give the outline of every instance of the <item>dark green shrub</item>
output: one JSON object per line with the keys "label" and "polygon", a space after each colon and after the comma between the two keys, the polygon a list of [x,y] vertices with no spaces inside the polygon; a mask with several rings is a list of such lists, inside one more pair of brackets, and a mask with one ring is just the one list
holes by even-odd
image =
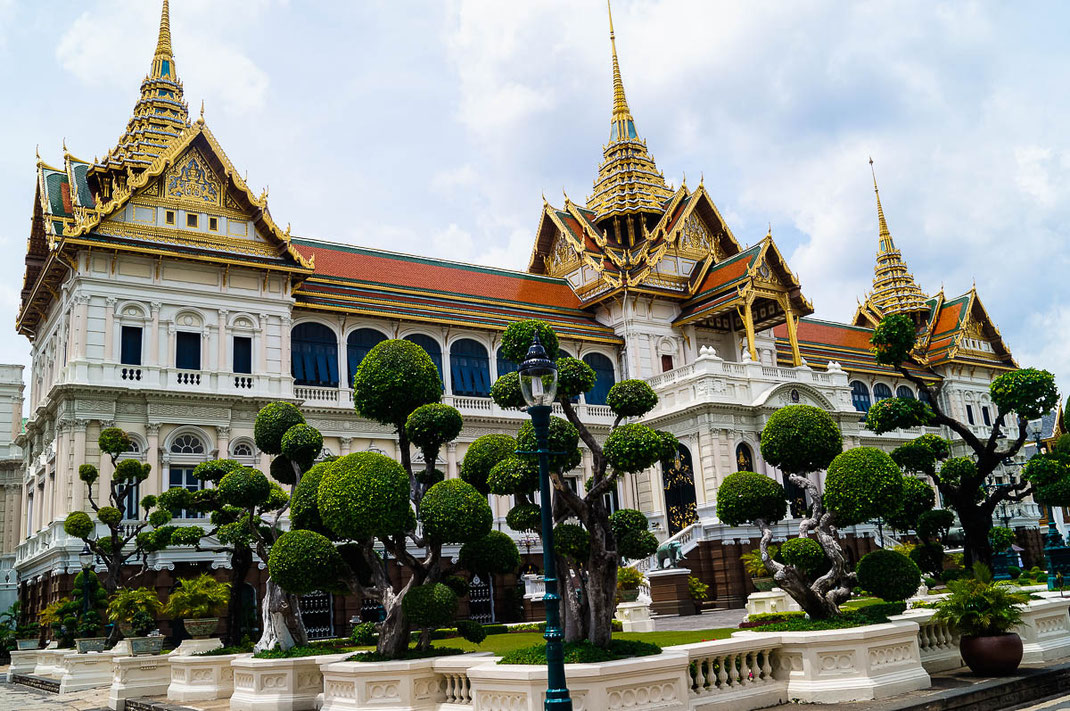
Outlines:
{"label": "dark green shrub", "polygon": [[489,492],[498,495],[523,494],[531,494],[539,488],[539,477],[537,465],[531,458],[524,458],[516,456],[510,456],[496,464],[490,471],[487,481]]}
{"label": "dark green shrub", "polygon": [[918,517],[917,527],[916,531],[919,537],[925,540],[941,538],[954,524],[955,519],[954,514],[950,509],[937,509],[925,512]]}
{"label": "dark green shrub", "polygon": [[721,521],[730,525],[741,525],[760,520],[772,523],[783,519],[787,512],[787,504],[783,487],[773,479],[758,473],[741,471],[730,474],[722,481],[717,494],[717,515]]}
{"label": "dark green shrub", "polygon": [[927,511],[931,510],[935,504],[935,494],[930,486],[925,482],[912,476],[906,476],[902,478],[903,485],[901,498],[898,506],[893,512],[885,516],[886,522],[894,528],[901,531],[916,530],[919,517]]}
{"label": "dark green shrub", "polygon": [[176,528],[171,535],[170,540],[170,545],[181,546],[196,546],[205,535],[204,530],[199,526],[186,526]]}
{"label": "dark green shrub", "polygon": [[654,408],[658,402],[658,398],[654,391],[645,381],[636,379],[621,380],[612,386],[607,395],[606,403],[615,414],[622,417],[641,417]]}
{"label": "dark green shrub", "polygon": [[990,385],[991,397],[999,412],[1013,412],[1030,420],[1038,418],[1056,407],[1060,400],[1053,375],[1049,371],[1032,368],[1024,368],[1003,374],[994,379]]}
{"label": "dark green shrub", "polygon": [[98,437],[98,445],[101,452],[111,455],[119,455],[130,450],[131,446],[131,441],[128,434],[120,428],[116,427],[102,429]]}
{"label": "dark green shrub", "polygon": [[243,465],[232,459],[224,459],[204,462],[196,466],[193,472],[194,477],[203,482],[210,482],[217,483],[228,473],[237,469],[243,468]]}
{"label": "dark green shrub", "polygon": [[301,470],[304,471],[311,467],[322,450],[323,439],[319,430],[306,424],[300,424],[292,427],[283,434],[281,441],[281,452],[290,462],[297,463]]}
{"label": "dark green shrub", "polygon": [[321,534],[306,530],[291,530],[281,535],[269,551],[268,570],[272,579],[287,592],[300,595],[320,590],[336,590],[339,586],[339,581],[345,564],[332,542]]}
{"label": "dark green shrub", "polygon": [[240,468],[230,472],[221,479],[218,485],[218,494],[225,503],[242,508],[249,508],[259,505],[266,501],[270,493],[270,484],[266,476],[260,471],[249,468]]}
{"label": "dark green shrub", "polygon": [[883,318],[874,330],[874,333],[870,340],[877,363],[895,367],[907,359],[916,339],[916,329],[913,321],[908,317],[902,314],[895,314]]}
{"label": "dark green shrub", "polygon": [[409,589],[402,600],[402,606],[404,613],[413,626],[420,628],[434,628],[448,625],[453,620],[457,610],[458,600],[457,594],[446,585],[441,583],[430,583],[414,586]]}
{"label": "dark green shrub", "polygon": [[939,477],[940,481],[953,486],[957,486],[965,479],[974,477],[977,472],[976,463],[970,457],[955,457],[944,462],[939,472]]}
{"label": "dark green shrub", "polygon": [[409,478],[400,464],[381,454],[370,452],[361,452],[348,455],[335,461],[320,482],[317,495],[317,503],[320,516],[325,525],[338,537],[364,542],[373,536],[393,535],[404,531],[413,518],[409,497]]}
{"label": "dark green shrub", "polygon": [[903,478],[898,468],[887,453],[872,447],[858,447],[839,454],[829,465],[825,481],[824,502],[828,510],[834,513],[836,522],[840,526],[855,525],[880,516],[896,509],[902,500]]}
{"label": "dark green shrub", "polygon": [[557,360],[559,347],[558,337],[552,327],[542,321],[536,320],[525,320],[512,323],[508,326],[502,336],[501,352],[504,358],[518,364],[525,360],[529,349],[533,342],[535,333],[538,332],[539,340],[550,360]]}
{"label": "dark green shrub", "polygon": [[371,622],[365,622],[354,625],[350,636],[350,640],[354,646],[370,646],[375,644],[378,636],[375,628],[375,624]]}
{"label": "dark green shrub", "polygon": [[[548,443],[551,454],[549,458],[549,468],[553,471],[566,472],[576,467],[581,462],[581,455],[578,448],[579,438],[578,430],[567,420],[553,415],[550,419],[549,439]],[[533,423],[528,419],[520,428],[516,442],[516,450],[524,452],[533,452],[538,448]],[[531,459],[535,459],[535,455],[518,455]]]}
{"label": "dark green shrub", "polygon": [[934,416],[933,410],[928,404],[913,398],[888,398],[874,403],[866,413],[865,423],[867,428],[878,434],[884,433],[896,430],[928,425],[932,423]]}
{"label": "dark green shrub", "polygon": [[934,542],[920,544],[911,549],[909,556],[923,572],[934,574],[938,574],[943,570],[944,548],[940,543]]}
{"label": "dark green shrub", "polygon": [[537,505],[526,503],[521,503],[514,506],[508,513],[506,518],[506,522],[509,527],[515,531],[522,532],[528,531],[533,532],[537,532],[541,530],[541,508]]}
{"label": "dark green shrub", "polygon": [[572,357],[562,357],[557,360],[558,374],[558,390],[557,395],[559,399],[569,400],[589,391],[595,385],[596,375],[594,371],[586,362]]}
{"label": "dark green shrub", "polygon": [[293,527],[297,529],[307,529],[326,534],[328,530],[320,517],[317,501],[318,490],[322,479],[331,467],[333,463],[318,463],[306,472],[295,489],[291,501],[291,508],[290,515]]}
{"label": "dark green shrub", "polygon": [[786,541],[780,546],[780,553],[785,563],[793,566],[809,578],[813,579],[820,576],[829,569],[830,564],[820,544],[812,538],[793,538]]}
{"label": "dark green shrub", "polygon": [[558,555],[583,563],[588,560],[590,543],[589,534],[581,525],[569,523],[559,523],[554,528],[554,547]]}
{"label": "dark green shrub", "polygon": [[97,510],[97,518],[106,525],[110,526],[119,524],[122,519],[122,512],[117,508],[109,506],[104,506]]}
{"label": "dark green shrub", "polygon": [[445,543],[466,543],[480,539],[491,531],[493,524],[493,514],[485,496],[470,484],[460,479],[452,479],[435,484],[427,491],[422,500],[419,513],[425,535],[434,541]]}
{"label": "dark green shrub", "polygon": [[838,426],[829,413],[819,408],[807,405],[789,405],[778,410],[770,417],[761,434],[760,451],[766,461],[786,472],[800,474],[826,469],[836,456],[843,451],[842,436]]}
{"label": "dark green shrub", "polygon": [[474,644],[479,644],[483,642],[487,636],[487,632],[483,625],[471,620],[461,620],[457,622],[457,629],[461,637],[467,641]]}
{"label": "dark green shrub", "polygon": [[460,598],[465,597],[469,592],[470,587],[468,581],[458,575],[451,575],[444,578],[442,582],[453,590],[456,595]]}
{"label": "dark green shrub", "polygon": [[405,432],[410,441],[420,450],[437,452],[445,444],[455,439],[460,433],[463,427],[463,418],[454,407],[438,403],[429,403],[416,408],[409,416],[405,425]]}
{"label": "dark green shrub", "polygon": [[87,513],[80,511],[69,513],[64,522],[64,530],[67,535],[81,539],[87,539],[93,532],[95,528],[93,522]]}
{"label": "dark green shrub", "polygon": [[477,438],[468,448],[462,460],[460,472],[461,478],[473,486],[483,494],[489,493],[488,478],[491,471],[498,463],[512,456],[517,448],[517,441],[508,435],[500,434],[489,434]]}
{"label": "dark green shrub", "polygon": [[872,594],[888,602],[895,602],[905,600],[916,593],[921,581],[921,570],[910,558],[892,550],[879,549],[862,557],[857,566],[856,572],[859,585]]}
{"label": "dark green shrub", "polygon": [[[597,647],[587,641],[564,643],[564,660],[566,664],[598,663],[633,657],[650,656],[660,654],[662,649],[655,644],[639,641],[613,639],[608,648]],[[508,665],[519,664],[545,666],[546,662],[545,643],[530,647],[510,651],[503,655],[497,664]]]}
{"label": "dark green shrub", "polygon": [[305,420],[299,409],[294,404],[279,401],[268,404],[259,411],[254,424],[254,439],[257,447],[262,451],[269,454],[277,455],[282,453],[282,437],[292,427],[299,424],[305,424]]}
{"label": "dark green shrub", "polygon": [[466,569],[480,575],[504,574],[515,572],[520,565],[520,556],[515,543],[510,536],[502,532],[492,530],[481,538],[465,543],[461,548],[459,554],[460,564]]}
{"label": "dark green shrub", "polygon": [[663,441],[654,430],[640,423],[622,425],[613,429],[603,446],[604,455],[612,468],[616,471],[623,473],[639,472],[652,466],[662,459]]}
{"label": "dark green shrub", "polygon": [[139,461],[135,459],[124,459],[116,464],[113,476],[114,481],[122,483],[143,481],[147,478],[151,470],[151,465],[143,464]]}
{"label": "dark green shrub", "polygon": [[284,455],[280,455],[273,458],[270,464],[269,471],[272,478],[281,483],[287,485],[292,485],[297,481],[296,474],[293,463]]}
{"label": "dark green shrub", "polygon": [[491,387],[490,394],[495,403],[504,409],[520,409],[526,406],[521,386],[518,372],[514,371],[499,377]]}
{"label": "dark green shrub", "polygon": [[95,483],[99,476],[99,472],[95,466],[91,464],[83,464],[79,466],[79,476],[80,480],[87,484],[91,484]]}
{"label": "dark green shrub", "polygon": [[996,526],[990,530],[989,535],[994,552],[1001,553],[1010,549],[1016,540],[1014,531],[1006,527]]}
{"label": "dark green shrub", "polygon": [[1012,580],[1016,580],[1020,578],[1022,574],[1022,570],[1019,566],[1010,565],[1008,568],[1008,574]]}
{"label": "dark green shrub", "polygon": [[431,358],[418,344],[402,339],[391,339],[379,343],[370,350],[361,363],[354,378],[353,400],[356,411],[370,420],[402,427],[412,412],[421,405],[440,401],[442,391],[442,385],[438,370]]}

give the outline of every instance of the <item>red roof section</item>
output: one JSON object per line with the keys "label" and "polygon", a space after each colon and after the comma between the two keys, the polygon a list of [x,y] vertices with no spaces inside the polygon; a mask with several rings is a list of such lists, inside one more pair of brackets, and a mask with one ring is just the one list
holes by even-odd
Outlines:
{"label": "red roof section", "polygon": [[962,311],[966,304],[963,300],[958,302],[944,305],[941,309],[935,326],[933,330],[934,335],[944,334],[957,328],[961,319]]}
{"label": "red roof section", "polygon": [[[871,349],[870,339],[873,331],[845,325],[841,326],[827,323],[804,320],[799,321],[797,329],[797,335],[800,342],[808,342],[845,348],[857,349],[867,351]],[[778,338],[788,338],[787,326],[783,324],[774,328],[774,335]]]}

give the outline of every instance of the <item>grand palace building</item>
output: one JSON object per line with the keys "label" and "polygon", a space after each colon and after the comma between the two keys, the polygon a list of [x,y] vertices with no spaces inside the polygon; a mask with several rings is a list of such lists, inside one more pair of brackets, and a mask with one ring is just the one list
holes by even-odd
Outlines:
{"label": "grand palace building", "polygon": [[[739,605],[748,590],[738,555],[757,545],[753,530],[722,525],[715,516],[716,487],[727,474],[743,468],[781,477],[759,455],[759,434],[770,413],[789,403],[808,403],[828,410],[841,424],[846,446],[871,445],[889,449],[922,431],[877,436],[865,429],[860,417],[876,399],[917,396],[913,386],[873,360],[868,339],[882,316],[901,312],[915,320],[926,365],[917,375],[939,384],[939,399],[950,414],[986,432],[996,412],[988,397],[989,381],[1017,365],[974,289],[960,295],[926,292],[917,284],[895,244],[876,196],[874,283],[849,324],[821,320],[770,233],[749,244],[735,235],[704,185],[669,187],[640,134],[628,104],[613,44],[611,132],[588,199],[543,207],[533,218],[533,247],[527,271],[507,271],[291,235],[230,160],[202,117],[191,119],[173,53],[166,0],[157,47],[130,120],[116,143],[98,159],[84,161],[66,150],[54,164],[38,158],[17,331],[32,342],[25,428],[14,441],[22,459],[3,525],[17,524],[14,565],[27,610],[68,593],[82,543],[63,534],[64,517],[89,505],[77,468],[87,462],[100,467],[98,500],[107,491],[111,462],[96,447],[99,430],[115,425],[131,433],[129,456],[152,464],[152,474],[127,503],[127,516],[137,518],[136,499],[177,486],[198,488],[192,472],[199,462],[227,457],[268,471],[269,459],[253,443],[252,428],[257,409],[278,398],[296,402],[325,437],[325,456],[372,450],[399,456],[391,430],[354,413],[350,382],[365,353],[384,338],[406,338],[424,347],[441,371],[444,399],[465,417],[464,432],[444,450],[440,469],[455,478],[468,443],[485,433],[514,432],[527,415],[498,408],[488,396],[496,377],[517,367],[499,355],[502,330],[512,321],[537,317],[555,326],[567,354],[585,360],[597,373],[597,384],[577,405],[581,417],[604,436],[614,420],[605,402],[609,386],[623,378],[644,378],[659,395],[658,406],[643,421],[677,435],[681,444],[675,463],[620,480],[612,505],[644,510],[659,538],[677,537],[687,564],[725,605]],[[226,567],[225,556],[174,547],[149,556],[136,581],[166,591],[180,574]],[[354,603],[325,595],[309,600],[306,620],[314,633],[342,632]],[[472,615],[499,616],[511,578],[473,588]],[[1027,501],[1010,515],[1026,551],[1039,545],[1023,533],[1041,514]],[[877,544],[874,525],[846,530],[855,556]],[[538,539],[515,534],[530,561],[540,549]],[[493,500],[499,529],[505,530],[509,501]],[[1019,463],[1007,462],[991,485],[1017,473]],[[573,475],[578,487],[591,466],[589,454]],[[249,579],[253,599],[265,570]]]}

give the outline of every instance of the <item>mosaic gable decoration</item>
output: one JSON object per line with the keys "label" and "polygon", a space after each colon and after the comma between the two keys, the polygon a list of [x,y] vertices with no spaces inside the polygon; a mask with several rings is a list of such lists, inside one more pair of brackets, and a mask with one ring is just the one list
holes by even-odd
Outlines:
{"label": "mosaic gable decoration", "polygon": [[218,205],[220,201],[221,188],[219,183],[211,172],[205,166],[203,160],[196,151],[190,151],[186,156],[178,161],[175,168],[170,171],[166,179],[166,197],[199,203]]}

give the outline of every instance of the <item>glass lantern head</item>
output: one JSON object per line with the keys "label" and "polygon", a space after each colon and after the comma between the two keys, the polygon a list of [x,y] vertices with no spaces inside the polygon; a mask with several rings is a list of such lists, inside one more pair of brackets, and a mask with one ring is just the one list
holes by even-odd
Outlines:
{"label": "glass lantern head", "polygon": [[85,543],[82,551],[78,555],[81,566],[84,569],[89,567],[92,563],[94,558],[94,554],[90,549],[87,542]]}
{"label": "glass lantern head", "polygon": [[556,364],[549,358],[536,333],[524,361],[520,364],[518,369],[523,397],[529,407],[551,405],[555,400],[557,389],[558,376]]}

